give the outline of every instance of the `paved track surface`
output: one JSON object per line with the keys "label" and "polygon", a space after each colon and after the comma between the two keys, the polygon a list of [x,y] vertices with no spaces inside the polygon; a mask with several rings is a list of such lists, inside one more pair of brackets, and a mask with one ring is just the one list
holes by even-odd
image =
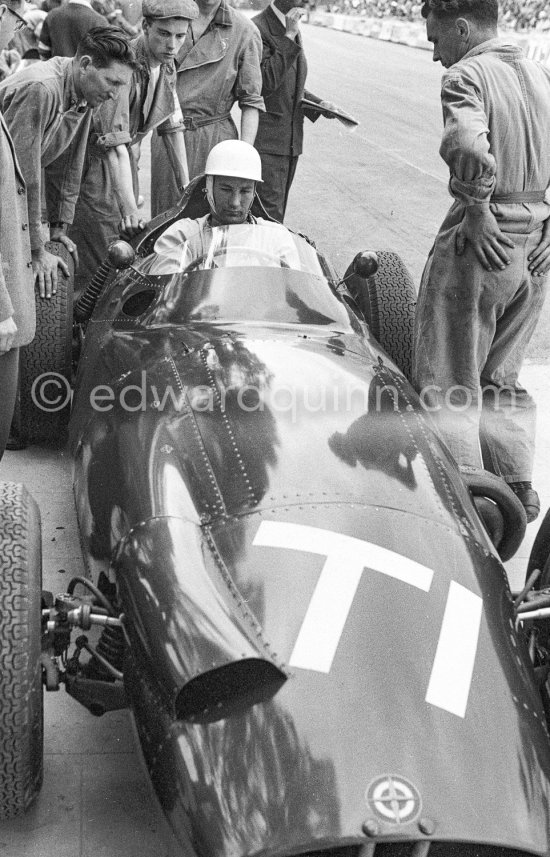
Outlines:
{"label": "paved track surface", "polygon": [[[448,204],[445,170],[437,155],[440,126],[438,92],[440,73],[426,52],[308,26],[304,31],[310,67],[310,90],[345,107],[361,121],[361,126],[351,135],[339,123],[322,120],[307,128],[306,152],[301,160],[288,214],[288,224],[311,235],[343,272],[353,254],[361,249],[390,247],[402,254],[418,283],[427,250]],[[45,778],[42,794],[26,817],[0,826],[0,855],[7,857],[174,857],[181,854],[157,806],[141,763],[128,713],[122,712],[95,719],[63,692],[46,695]],[[67,454],[35,447],[21,453],[7,453],[0,466],[0,479],[25,482],[42,508],[45,588],[63,592],[69,577],[82,571],[71,490],[71,467]],[[550,418],[550,410],[543,401],[547,386],[547,367],[529,364],[523,378],[543,406],[539,413],[538,481],[545,509],[550,503],[550,432],[542,430]],[[521,581],[536,525],[532,525],[517,558],[508,565],[515,586]],[[142,183],[145,190],[148,179],[147,156],[142,157]]]}

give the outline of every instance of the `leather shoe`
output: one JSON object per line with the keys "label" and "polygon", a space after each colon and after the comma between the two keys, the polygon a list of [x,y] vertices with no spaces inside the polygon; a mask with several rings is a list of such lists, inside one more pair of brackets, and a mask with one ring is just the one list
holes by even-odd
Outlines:
{"label": "leather shoe", "polygon": [[540,512],[540,500],[538,494],[532,487],[530,483],[519,482],[517,483],[509,483],[509,486],[516,495],[524,507],[526,514],[527,522],[529,523],[535,520],[538,516]]}

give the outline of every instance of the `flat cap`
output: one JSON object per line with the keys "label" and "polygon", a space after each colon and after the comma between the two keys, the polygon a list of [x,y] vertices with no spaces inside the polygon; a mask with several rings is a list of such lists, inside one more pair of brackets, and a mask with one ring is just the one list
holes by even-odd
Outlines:
{"label": "flat cap", "polygon": [[199,14],[198,5],[192,0],[142,0],[142,13],[144,17],[155,18],[182,18],[190,20],[196,19]]}

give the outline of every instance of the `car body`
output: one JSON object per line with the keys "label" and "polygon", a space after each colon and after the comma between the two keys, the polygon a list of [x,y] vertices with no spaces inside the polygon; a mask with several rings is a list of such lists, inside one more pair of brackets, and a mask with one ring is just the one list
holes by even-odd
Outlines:
{"label": "car body", "polygon": [[[99,299],[86,330],[76,384],[70,428],[76,504],[86,566],[113,626],[104,628],[91,665],[68,659],[66,689],[96,713],[129,704],[153,785],[184,852],[202,857],[258,857],[410,850],[417,857],[428,852],[547,854],[550,848],[550,748],[544,711],[500,557],[485,528],[463,478],[402,371],[382,347],[328,262],[303,238],[266,222],[213,229],[203,259],[194,246],[168,257],[153,250],[170,219],[163,218],[140,242],[136,262],[117,273]],[[50,607],[51,635],[71,623],[87,626],[71,599],[66,610]],[[57,642],[49,652],[57,657],[65,644]]]}

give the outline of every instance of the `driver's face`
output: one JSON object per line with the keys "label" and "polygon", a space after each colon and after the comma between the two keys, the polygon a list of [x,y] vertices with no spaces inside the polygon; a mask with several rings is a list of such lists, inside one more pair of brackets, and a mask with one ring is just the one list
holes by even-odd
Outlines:
{"label": "driver's face", "polygon": [[214,216],[217,222],[221,225],[239,224],[245,222],[253,200],[255,187],[255,182],[252,180],[233,177],[215,176],[213,184],[213,193],[216,211]]}

